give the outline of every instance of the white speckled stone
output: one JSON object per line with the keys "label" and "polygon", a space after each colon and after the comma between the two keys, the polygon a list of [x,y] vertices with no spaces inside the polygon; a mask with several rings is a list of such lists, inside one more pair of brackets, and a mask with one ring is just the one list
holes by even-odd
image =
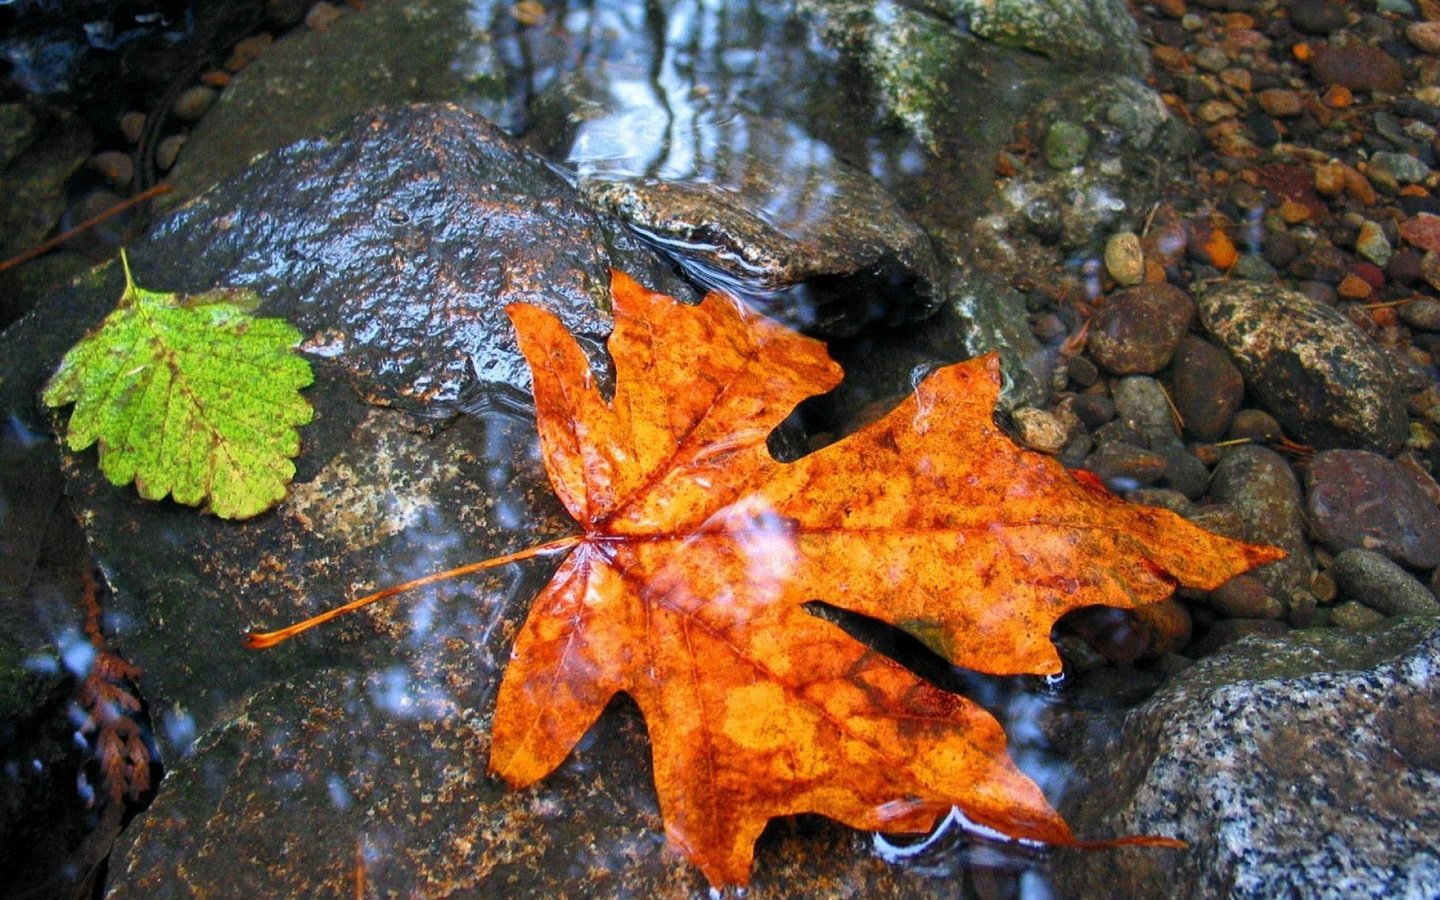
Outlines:
{"label": "white speckled stone", "polygon": [[1122,734],[1111,747],[1092,748],[1081,765],[1093,789],[1077,791],[1063,808],[1082,839],[1133,833],[1180,836],[1191,844],[1186,851],[1131,848],[1102,852],[1058,854],[1055,876],[1059,896],[1214,898],[1226,897],[1429,898],[1440,894],[1440,619],[1402,619],[1384,630],[1349,635],[1331,631],[1295,632],[1280,638],[1248,638],[1195,665],[1126,718]]}

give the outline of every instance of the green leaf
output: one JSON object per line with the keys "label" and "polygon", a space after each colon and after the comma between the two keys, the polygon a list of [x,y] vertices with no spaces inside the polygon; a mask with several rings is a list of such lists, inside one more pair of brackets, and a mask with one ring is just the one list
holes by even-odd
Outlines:
{"label": "green leaf", "polygon": [[140,289],[134,282],[122,250],[126,287],[117,308],[68,352],[42,393],[45,404],[54,407],[74,403],[65,442],[76,453],[98,442],[100,471],[116,486],[134,481],[140,496],[156,501],[168,496],[192,507],[208,500],[209,509],[222,518],[241,519],[258,515],[282,499],[295,471],[292,460],[299,452],[298,426],[310,422],[314,411],[298,391],[314,380],[308,361],[294,352],[303,335],[283,319],[253,317],[254,294],[222,290],[188,297]]}

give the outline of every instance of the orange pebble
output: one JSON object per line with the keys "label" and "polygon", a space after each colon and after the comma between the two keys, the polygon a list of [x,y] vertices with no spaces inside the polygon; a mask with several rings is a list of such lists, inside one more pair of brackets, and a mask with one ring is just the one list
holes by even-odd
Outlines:
{"label": "orange pebble", "polygon": [[1375,307],[1368,310],[1371,319],[1378,327],[1383,328],[1393,327],[1399,324],[1398,316],[1395,309],[1391,307]]}
{"label": "orange pebble", "polygon": [[1346,109],[1353,103],[1353,93],[1349,88],[1336,84],[1329,87],[1322,96],[1321,101],[1328,107],[1332,109]]}
{"label": "orange pebble", "polygon": [[229,84],[232,76],[227,72],[219,70],[212,70],[202,74],[199,79],[204,84],[218,88],[223,88]]}
{"label": "orange pebble", "polygon": [[1313,56],[1313,49],[1307,44],[1302,42],[1295,44],[1292,48],[1292,54],[1299,62],[1308,62]]}
{"label": "orange pebble", "polygon": [[1400,188],[1398,193],[1402,196],[1420,197],[1429,196],[1430,192],[1427,188],[1419,184],[1409,184]]}
{"label": "orange pebble", "polygon": [[1372,288],[1365,280],[1354,274],[1347,274],[1341,281],[1336,289],[1339,296],[1348,299],[1364,299],[1371,294]]}
{"label": "orange pebble", "polygon": [[1225,272],[1233,267],[1238,260],[1238,251],[1230,238],[1222,228],[1211,226],[1201,236],[1201,249],[1211,265]]}

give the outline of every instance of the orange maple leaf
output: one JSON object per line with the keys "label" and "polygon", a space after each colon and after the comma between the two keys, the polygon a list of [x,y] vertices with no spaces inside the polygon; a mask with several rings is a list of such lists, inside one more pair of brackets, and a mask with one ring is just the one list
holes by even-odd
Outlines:
{"label": "orange maple leaf", "polygon": [[1064,822],[1007,756],[1001,725],[975,703],[932,686],[802,607],[815,599],[915,631],[960,666],[994,674],[1058,674],[1062,665],[1049,636],[1056,619],[1083,604],[1131,608],[1168,597],[1178,583],[1208,589],[1281,553],[1212,535],[1163,510],[1125,504],[1094,483],[1078,480],[1052,459],[1018,448],[992,421],[1000,380],[995,356],[939,369],[884,419],[793,463],[778,463],[767,450],[766,437],[803,399],[835,387],[843,374],[820,343],[754,315],[718,293],[691,307],[614,274],[615,328],[607,344],[615,366],[615,397],[603,399],[580,346],[553,314],[521,303],[507,308],[533,373],[541,444],[552,485],[584,533],[531,609],[498,692],[490,768],[516,788],[538,781],[560,764],[618,691],[628,692],[642,710],[651,737],[656,785],[668,836],[718,885],[746,883],[755,841],[770,818],[813,811],[862,829],[921,831],[956,804],[972,819],[1008,834],[1061,844],[1074,840]]}
{"label": "orange maple leaf", "polygon": [[[693,307],[649,291],[618,271],[613,278],[615,391],[607,402],[579,345],[553,314],[523,303],[507,307],[533,375],[540,440],[552,487],[584,533],[424,579],[420,583],[564,548],[569,554],[534,603],[502,680],[494,716],[490,769],[516,788],[532,784],[559,766],[618,691],[630,694],[643,713],[652,743],[655,782],[668,837],[718,886],[747,883],[756,840],[771,817],[816,812],[861,829],[921,833],[956,805],[972,820],[1012,836],[1060,844],[1076,844],[1066,824],[1008,757],[1002,726],[976,703],[933,686],[803,607],[814,599],[907,629],[960,666],[992,674],[1055,674],[1062,665],[1049,636],[1055,621],[1076,607],[1095,604],[1131,609],[1169,597],[1177,583],[1207,589],[1283,553],[1213,535],[1164,510],[1125,504],[1098,484],[1014,443],[991,421],[1000,383],[995,355],[936,370],[893,412],[838,442],[790,464],[769,455],[766,437],[803,399],[835,387],[843,374],[819,343],[747,311],[720,293]],[[251,636],[252,646],[267,646],[312,625],[416,583],[380,592],[283,631]],[[1123,838],[1120,842],[1178,844],[1163,838]]]}

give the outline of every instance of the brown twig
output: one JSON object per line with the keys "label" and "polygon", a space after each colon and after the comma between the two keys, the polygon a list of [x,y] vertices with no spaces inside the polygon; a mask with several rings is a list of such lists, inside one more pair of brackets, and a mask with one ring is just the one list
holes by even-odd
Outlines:
{"label": "brown twig", "polygon": [[113,217],[157,196],[170,192],[173,188],[167,181],[129,198],[90,218],[76,226],[39,244],[24,252],[0,263],[0,272],[16,267],[39,256]]}

